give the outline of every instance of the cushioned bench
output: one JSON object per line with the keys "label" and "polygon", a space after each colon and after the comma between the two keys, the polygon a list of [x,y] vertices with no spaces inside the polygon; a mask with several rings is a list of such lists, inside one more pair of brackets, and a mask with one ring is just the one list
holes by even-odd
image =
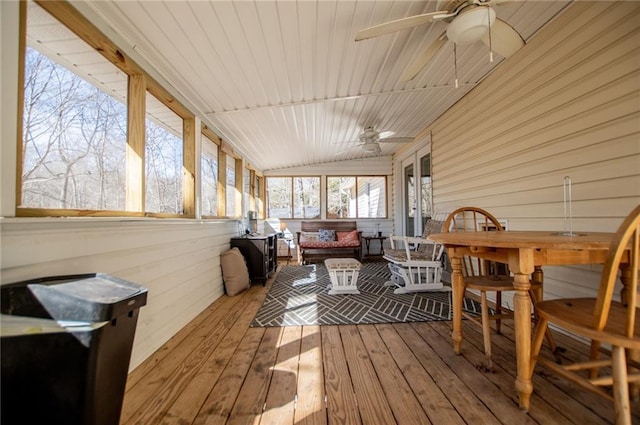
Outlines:
{"label": "cushioned bench", "polygon": [[306,264],[312,259],[324,259],[334,257],[347,257],[361,260],[361,236],[362,232],[357,230],[357,223],[354,221],[301,221],[301,231],[297,232],[297,248],[298,260],[300,264]]}

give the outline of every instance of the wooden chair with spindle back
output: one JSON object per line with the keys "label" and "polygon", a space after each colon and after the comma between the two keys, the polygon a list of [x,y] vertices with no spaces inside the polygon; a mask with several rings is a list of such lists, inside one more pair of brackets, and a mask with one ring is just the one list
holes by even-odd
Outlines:
{"label": "wooden chair with spindle back", "polygon": [[[615,419],[616,425],[631,425],[629,383],[640,383],[640,374],[637,369],[629,371],[627,362],[635,368],[639,367],[638,363],[628,359],[625,350],[638,353],[640,349],[640,315],[638,309],[638,275],[640,268],[640,204],[631,212],[620,226],[612,243],[601,276],[597,298],[556,299],[537,303],[535,309],[539,320],[535,328],[532,349],[531,375],[537,361],[552,371],[581,386],[614,402]],[[539,356],[543,337],[548,327],[548,322],[577,335],[592,340],[592,354],[590,360],[561,365]],[[618,279],[618,273],[621,268],[627,268],[625,275],[625,299],[620,302],[613,300],[614,287]],[[599,359],[599,348],[603,344],[611,345],[611,359]],[[603,368],[610,373],[606,376],[596,376]],[[605,391],[604,387],[612,387],[612,392]]]}
{"label": "wooden chair with spindle back", "polygon": [[[472,256],[464,256],[463,260],[462,269],[465,293],[467,289],[475,290],[480,293],[481,309],[481,317],[463,311],[463,317],[482,327],[484,347],[488,370],[493,370],[491,347],[491,328],[490,323],[493,319],[496,323],[496,333],[501,334],[501,319],[513,318],[513,313],[502,309],[502,291],[514,291],[514,280],[510,273],[507,265]],[[461,207],[450,213],[443,226],[443,232],[468,232],[501,231],[505,230],[499,220],[487,211],[476,207]],[[542,298],[542,272],[540,268],[538,278],[531,282],[530,296],[533,302]],[[487,292],[495,292],[495,302],[494,313],[490,313]],[[551,348],[555,353],[556,347],[551,334],[547,332],[548,342]]]}

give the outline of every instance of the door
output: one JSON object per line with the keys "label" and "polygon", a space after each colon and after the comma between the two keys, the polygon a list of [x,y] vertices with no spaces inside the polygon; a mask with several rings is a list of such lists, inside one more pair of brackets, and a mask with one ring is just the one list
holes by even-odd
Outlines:
{"label": "door", "polygon": [[405,158],[401,161],[402,183],[401,193],[402,195],[402,227],[405,235],[410,236],[421,235],[427,219],[432,216],[432,192],[430,144]]}
{"label": "door", "polygon": [[429,148],[425,148],[417,151],[417,161],[419,180],[419,190],[416,199],[418,208],[417,212],[421,218],[420,222],[420,226],[417,234],[422,234],[427,219],[432,216],[432,194],[431,171],[431,158]]}

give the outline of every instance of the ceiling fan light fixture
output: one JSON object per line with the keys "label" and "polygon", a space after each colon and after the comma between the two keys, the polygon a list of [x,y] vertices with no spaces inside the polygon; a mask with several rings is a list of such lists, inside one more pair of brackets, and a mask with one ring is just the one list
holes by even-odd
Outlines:
{"label": "ceiling fan light fixture", "polygon": [[374,142],[368,142],[362,145],[362,149],[366,152],[371,153],[380,153],[381,149],[378,143]]}
{"label": "ceiling fan light fixture", "polygon": [[457,44],[462,45],[467,45],[479,40],[488,32],[496,17],[495,11],[491,7],[485,6],[477,6],[464,11],[453,20],[447,27],[447,38]]}

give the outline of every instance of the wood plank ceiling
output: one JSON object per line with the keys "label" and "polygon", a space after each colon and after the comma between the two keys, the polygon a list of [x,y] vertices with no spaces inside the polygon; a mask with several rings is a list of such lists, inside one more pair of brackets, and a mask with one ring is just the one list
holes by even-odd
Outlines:
{"label": "wood plank ceiling", "polygon": [[[357,145],[358,135],[369,125],[380,131],[392,131],[397,136],[415,136],[469,91],[502,62],[508,67],[508,61],[496,55],[494,63],[489,63],[489,48],[480,42],[457,48],[457,71],[460,87],[455,89],[453,43],[448,41],[416,78],[406,83],[400,82],[401,75],[419,54],[440,36],[448,24],[437,22],[358,42],[353,41],[355,34],[361,29],[394,19],[438,10],[436,1],[269,0],[259,1],[158,1],[130,0],[91,2],[84,4],[103,19],[169,82],[175,91],[190,101],[207,123],[255,167],[264,171],[379,155],[390,155],[402,145],[386,143],[379,154],[366,153]],[[510,24],[527,41],[571,2],[527,0],[506,2],[495,6],[496,15]],[[526,54],[526,46],[515,54]]]}

